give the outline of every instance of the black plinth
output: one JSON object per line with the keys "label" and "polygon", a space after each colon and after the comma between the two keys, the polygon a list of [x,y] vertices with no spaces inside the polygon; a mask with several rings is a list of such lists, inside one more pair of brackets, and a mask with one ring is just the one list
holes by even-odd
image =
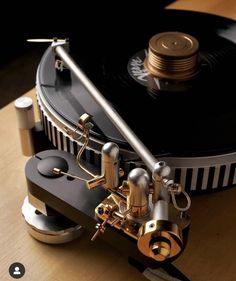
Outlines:
{"label": "black plinth", "polygon": [[[92,232],[96,231],[95,226],[97,222],[95,216],[94,210],[99,203],[110,194],[103,188],[99,187],[93,190],[88,190],[85,185],[85,182],[71,178],[66,176],[56,177],[55,178],[44,176],[38,171],[38,166],[40,161],[51,156],[64,158],[68,165],[68,173],[87,179],[91,178],[84,171],[80,169],[76,163],[74,155],[68,153],[63,151],[55,150],[47,150],[37,154],[28,161],[25,168],[25,174],[27,179],[28,189],[31,194],[43,202],[48,206],[73,221],[81,225],[85,228]],[[128,256],[132,257],[139,261],[146,266],[155,268],[160,266],[160,263],[158,263],[152,259],[146,257],[140,253],[137,247],[137,241],[117,229],[107,226],[104,234],[100,236],[103,239],[115,246],[117,245],[119,250],[120,250]],[[94,166],[88,166],[86,167],[94,173],[101,174]],[[93,243],[99,243],[99,241]]]}

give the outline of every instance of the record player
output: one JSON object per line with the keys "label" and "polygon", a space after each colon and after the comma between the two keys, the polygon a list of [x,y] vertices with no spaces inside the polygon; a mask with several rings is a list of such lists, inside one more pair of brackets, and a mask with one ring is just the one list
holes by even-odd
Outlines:
{"label": "record player", "polygon": [[[103,238],[130,253],[131,257],[147,266],[154,267],[171,262],[181,254],[186,244],[190,222],[190,218],[186,212],[190,208],[192,194],[222,190],[235,185],[236,146],[234,98],[234,65],[236,57],[236,26],[233,20],[197,12],[166,10],[156,16],[153,11],[144,16],[142,30],[130,15],[123,18],[126,28],[115,25],[111,29],[99,24],[78,33],[68,33],[68,40],[54,38],[42,58],[37,71],[36,92],[41,124],[35,124],[31,101],[26,98],[15,101],[24,154],[35,155],[27,162],[25,170],[29,194],[24,203],[22,209],[29,231],[36,239],[49,243],[61,243],[70,241],[79,235],[82,227],[96,230],[92,242],[101,234]],[[200,21],[203,28],[195,25]]]}

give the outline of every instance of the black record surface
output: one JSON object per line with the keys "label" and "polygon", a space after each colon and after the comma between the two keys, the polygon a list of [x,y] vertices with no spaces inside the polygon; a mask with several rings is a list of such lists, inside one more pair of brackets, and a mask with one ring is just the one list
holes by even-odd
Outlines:
{"label": "black record surface", "polygon": [[[73,26],[68,34],[70,41],[70,51],[71,55],[97,87],[154,155],[166,153],[175,156],[189,155],[194,156],[200,156],[228,152],[236,149],[236,114],[235,101],[236,89],[235,85],[236,79],[236,21],[212,15],[187,11],[165,10],[161,14],[149,13],[131,14],[112,18],[112,15],[102,20],[107,23],[100,23],[98,17],[91,28],[80,26]],[[130,67],[131,59],[144,54],[148,47],[149,40],[153,35],[167,31],[177,31],[187,33],[195,37],[199,41],[200,51],[199,57],[200,71],[198,76],[190,82],[174,82],[159,80],[155,86],[137,82],[131,74]],[[69,123],[76,124],[81,114],[88,112],[92,114],[95,125],[92,133],[99,138],[115,141],[122,146],[129,146],[111,123],[101,109],[89,96],[79,81],[72,75],[71,83],[62,81],[60,77],[57,77],[54,68],[54,55],[49,47],[39,66],[38,83],[47,101],[54,110]],[[152,80],[152,76],[147,79]]]}

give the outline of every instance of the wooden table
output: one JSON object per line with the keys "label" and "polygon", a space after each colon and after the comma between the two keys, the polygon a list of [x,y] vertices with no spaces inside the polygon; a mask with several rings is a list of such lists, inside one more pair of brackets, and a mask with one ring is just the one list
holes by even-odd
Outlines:
{"label": "wooden table", "polygon": [[220,0],[209,0],[211,1],[203,0],[177,0],[177,1],[169,5],[168,8],[175,9],[182,9],[187,10],[200,11],[219,15],[231,18],[236,19],[236,4],[235,0],[226,0],[228,1]]}
{"label": "wooden table", "polygon": [[[0,203],[0,281],[13,280],[8,273],[9,266],[14,262],[22,262],[26,269],[26,275],[20,280],[53,281],[73,280],[86,281],[95,281],[147,280],[128,264],[125,256],[101,239],[94,243],[90,242],[90,234],[86,233],[77,240],[66,245],[50,246],[36,241],[28,235],[21,213],[21,206],[27,191],[24,173],[24,167],[28,158],[21,155],[13,103],[0,110],[0,125],[1,141],[0,152],[1,158],[0,163],[1,179],[0,194],[1,198]],[[236,268],[235,263],[236,243],[235,239],[236,235],[236,203],[236,189],[232,189],[218,193],[193,197],[191,210],[192,224],[187,248],[174,264],[192,280],[224,281],[231,280],[236,280]],[[235,0],[214,0],[209,1],[203,0],[180,0],[172,4],[169,8],[181,8],[204,11],[234,18],[236,19],[236,5]],[[33,96],[33,90],[26,95]]]}

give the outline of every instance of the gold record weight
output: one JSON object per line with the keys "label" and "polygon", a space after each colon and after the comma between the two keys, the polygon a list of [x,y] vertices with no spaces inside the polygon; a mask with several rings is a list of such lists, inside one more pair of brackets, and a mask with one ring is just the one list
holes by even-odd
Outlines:
{"label": "gold record weight", "polygon": [[188,80],[192,78],[197,74],[198,70],[198,55],[199,43],[194,37],[184,33],[178,32],[164,32],[155,35],[150,39],[149,44],[148,54],[145,60],[144,64],[147,70],[153,75],[160,78],[175,80]]}

